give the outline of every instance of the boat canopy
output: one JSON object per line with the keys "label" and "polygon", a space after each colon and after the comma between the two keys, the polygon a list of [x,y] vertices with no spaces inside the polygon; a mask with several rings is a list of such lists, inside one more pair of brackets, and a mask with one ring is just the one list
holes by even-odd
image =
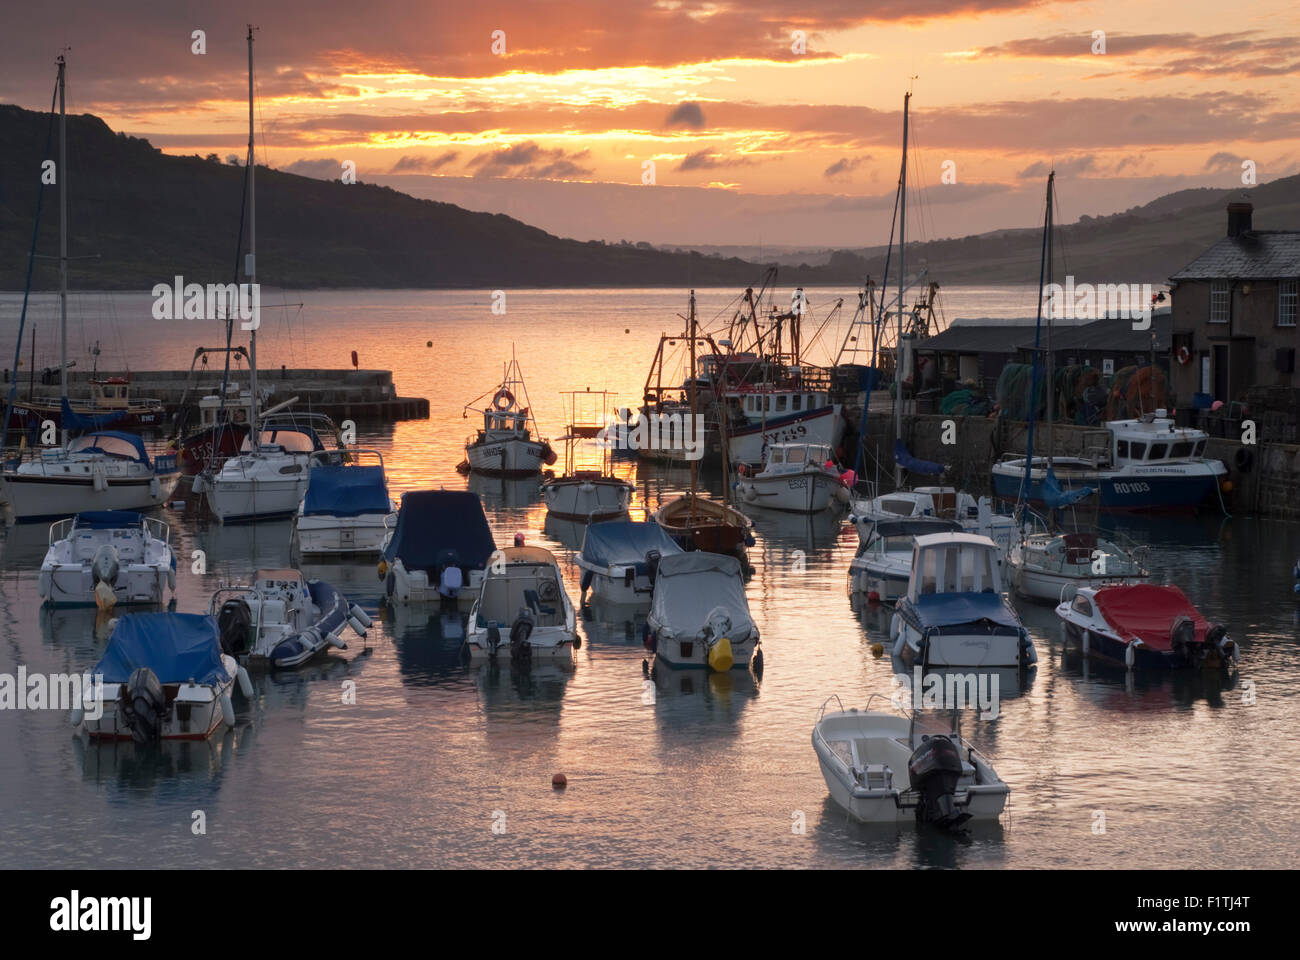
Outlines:
{"label": "boat canopy", "polygon": [[[325,449],[316,432],[312,427],[304,425],[278,425],[272,428],[259,430],[259,445],[277,445],[292,453],[306,453],[322,451]],[[251,451],[250,439],[246,436],[241,447],[244,452]]]}
{"label": "boat canopy", "polygon": [[646,554],[655,550],[664,558],[684,551],[657,523],[625,520],[613,520],[594,524],[587,527],[578,563],[601,569],[619,566],[632,566],[638,574],[647,573]]}
{"label": "boat canopy", "polygon": [[909,536],[913,537],[945,532],[959,532],[963,529],[958,522],[938,517],[917,517],[905,519],[876,521],[872,524],[871,533],[873,538],[884,538]]}
{"label": "boat canopy", "polygon": [[142,522],[142,515],[136,512],[128,511],[89,511],[75,514],[74,528],[95,530],[104,529],[135,528],[140,526]]}
{"label": "boat canopy", "polygon": [[996,596],[1002,592],[996,559],[999,547],[989,538],[981,535],[958,533],[937,533],[916,537],[913,550],[913,557],[908,597],[915,604],[921,596],[932,594],[990,593]]}
{"label": "boat canopy", "polygon": [[68,448],[70,453],[96,453],[133,460],[149,466],[150,462],[142,440],[138,435],[114,431],[99,431],[87,434],[70,441]]}
{"label": "boat canopy", "polygon": [[720,606],[730,618],[732,636],[745,636],[752,632],[753,623],[749,612],[740,562],[732,556],[696,551],[665,556],[659,566],[649,617],[676,635],[694,635],[705,627],[711,613]]}
{"label": "boat canopy", "polygon": [[400,558],[407,569],[430,571],[450,565],[468,569],[484,569],[496,548],[479,496],[469,491],[428,490],[407,492],[403,496],[394,532],[384,554],[389,564]]}
{"label": "boat canopy", "polygon": [[210,684],[224,683],[230,678],[222,662],[216,618],[194,614],[166,613],[126,614],[118,620],[103,656],[92,672],[102,676],[105,684],[126,683],[133,672],[140,667],[149,667],[163,684],[185,683]]}
{"label": "boat canopy", "polygon": [[911,605],[922,629],[935,628],[986,621],[999,626],[1018,628],[1021,624],[999,593],[956,593],[944,594],[932,593],[918,597]]}
{"label": "boat canopy", "polygon": [[1098,611],[1121,639],[1140,638],[1147,646],[1160,651],[1172,650],[1171,626],[1178,616],[1188,616],[1194,622],[1196,640],[1200,642],[1205,640],[1209,624],[1178,587],[1149,584],[1102,587],[1096,591],[1094,598]]}
{"label": "boat canopy", "polygon": [[894,459],[898,465],[909,472],[927,475],[938,476],[944,474],[945,468],[943,464],[919,459],[911,455],[902,439],[896,439],[894,447]]}
{"label": "boat canopy", "polygon": [[63,397],[61,401],[61,423],[65,429],[73,431],[98,430],[105,428],[126,417],[129,411],[125,410],[120,410],[102,414],[80,414],[73,410],[67,398]]}
{"label": "boat canopy", "polygon": [[309,486],[304,499],[303,515],[325,515],[350,517],[376,513],[387,514],[391,508],[383,467],[375,465],[360,466],[316,465],[311,469]]}

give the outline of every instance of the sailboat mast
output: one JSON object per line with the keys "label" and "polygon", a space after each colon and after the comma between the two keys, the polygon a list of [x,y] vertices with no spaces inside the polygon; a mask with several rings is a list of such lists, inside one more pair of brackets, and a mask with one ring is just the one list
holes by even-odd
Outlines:
{"label": "sailboat mast", "polygon": [[[895,413],[896,439],[902,439],[903,333],[903,319],[905,275],[906,174],[910,91],[904,95],[902,161],[900,171],[898,300],[897,307],[898,312],[895,369]],[[895,460],[895,488],[902,487],[902,468]]]}
{"label": "sailboat mast", "polygon": [[[248,164],[249,220],[249,245],[245,268],[250,286],[256,282],[256,238],[255,189],[254,94],[253,28],[250,23],[247,36],[248,52],[249,119]],[[257,379],[256,331],[256,325],[250,332],[250,364],[251,437],[250,448],[256,451],[260,434],[258,430],[259,403]],[[254,323],[258,323],[258,318],[254,318]]]}
{"label": "sailboat mast", "polygon": [[[60,210],[59,214],[60,236],[59,268],[60,272],[60,377],[61,399],[66,400],[68,396],[67,347],[67,272],[68,256],[67,237],[68,185],[65,87],[66,81],[66,63],[65,58],[61,53],[58,58],[58,79],[60,122],[60,142],[57,175],[59,184]],[[67,447],[67,425],[60,417],[62,446]]]}
{"label": "sailboat mast", "polygon": [[[694,431],[697,403],[697,388],[695,375],[696,359],[695,339],[696,335],[696,314],[695,291],[691,289],[689,304],[689,327],[690,341],[689,354],[690,362],[688,374],[691,422],[690,429]],[[692,514],[694,511],[695,498],[697,490],[698,461],[692,457],[690,464],[691,499]]]}
{"label": "sailboat mast", "polygon": [[[1055,389],[1055,367],[1052,346],[1052,313],[1048,310],[1047,323],[1047,349],[1046,353],[1047,369],[1047,468],[1051,469],[1054,450],[1054,411]],[[1053,249],[1053,214],[1054,170],[1049,176],[1046,201],[1046,237],[1045,280],[1048,285],[1052,283]]]}

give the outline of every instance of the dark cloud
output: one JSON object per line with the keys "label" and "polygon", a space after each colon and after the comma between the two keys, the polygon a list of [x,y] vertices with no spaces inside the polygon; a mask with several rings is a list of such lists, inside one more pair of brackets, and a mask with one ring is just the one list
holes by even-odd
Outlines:
{"label": "dark cloud", "polygon": [[1016,175],[1018,179],[1036,178],[1043,177],[1053,170],[1061,176],[1066,177],[1094,171],[1097,165],[1097,158],[1091,154],[1062,159],[1052,162],[1038,161],[1019,171]]}
{"label": "dark cloud", "polygon": [[1243,158],[1232,153],[1224,151],[1219,151],[1210,156],[1204,167],[1204,171],[1216,171],[1220,172],[1240,169]]}
{"label": "dark cloud", "polygon": [[456,160],[460,151],[448,150],[436,156],[404,155],[396,162],[389,172],[393,174],[421,172],[432,172],[442,169]]}
{"label": "dark cloud", "polygon": [[533,179],[561,179],[585,176],[594,173],[594,169],[577,163],[589,157],[590,151],[569,152],[560,148],[546,149],[534,141],[527,141],[472,158],[466,166],[476,171],[475,177],[511,177]]}
{"label": "dark cloud", "polygon": [[279,168],[283,171],[319,179],[336,180],[342,176],[342,162],[333,158],[310,159],[302,158]]}
{"label": "dark cloud", "polygon": [[666,127],[684,126],[696,129],[704,128],[705,122],[703,111],[699,104],[694,102],[682,102],[668,116],[665,122]]}
{"label": "dark cloud", "polygon": [[705,149],[687,155],[677,167],[678,172],[713,169],[752,165],[758,162],[756,158],[739,154],[729,155],[716,153],[709,149]]}
{"label": "dark cloud", "polygon": [[851,158],[841,158],[826,168],[823,175],[826,179],[835,179],[844,177],[871,157],[869,155]]}

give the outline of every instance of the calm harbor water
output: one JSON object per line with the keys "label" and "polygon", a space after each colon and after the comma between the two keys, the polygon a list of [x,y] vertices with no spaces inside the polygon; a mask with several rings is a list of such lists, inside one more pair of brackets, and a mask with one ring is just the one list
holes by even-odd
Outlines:
{"label": "calm harbor water", "polygon": [[[748,596],[767,654],[764,678],[667,672],[648,697],[642,674],[641,621],[625,622],[598,608],[580,622],[583,644],[574,667],[472,668],[461,652],[462,618],[428,608],[382,609],[373,564],[311,566],[377,617],[368,655],[355,645],[299,671],[255,676],[255,704],[236,698],[237,728],[208,742],[139,754],[130,745],[87,747],[57,711],[0,711],[0,867],[206,866],[1047,867],[1273,867],[1294,865],[1300,807],[1296,799],[1300,613],[1289,571],[1300,550],[1300,526],[1240,517],[1118,518],[1103,523],[1151,546],[1156,576],[1178,583],[1209,618],[1226,623],[1242,647],[1240,676],[1138,675],[1097,667],[1063,644],[1051,608],[1016,603],[1039,648],[1040,664],[1023,685],[1005,681],[997,719],[966,718],[966,730],[1013,789],[1009,814],[962,839],[901,827],[863,828],[829,803],[809,739],[819,708],[834,693],[850,706],[891,691],[896,668],[870,648],[888,635],[887,613],[851,604],[845,585],[857,534],[842,519],[785,517],[758,512]],[[557,552],[576,601],[581,527],[547,520],[534,482],[464,479],[453,470],[475,422],[461,418],[463,404],[491,387],[514,343],[543,433],[562,434],[561,390],[607,389],[634,403],[660,331],[680,330],[682,291],[510,291],[507,316],[492,316],[489,292],[309,293],[305,307],[267,313],[258,350],[266,366],[344,366],[356,348],[363,367],[393,368],[400,394],[430,397],[431,419],[360,431],[359,442],[383,451],[393,493],[438,485],[480,492],[499,544],[520,532]],[[42,611],[36,583],[48,531],[38,524],[0,531],[0,672],[88,670],[104,650],[94,611]],[[201,612],[218,583],[289,562],[289,522],[222,528],[189,496],[184,510],[163,509],[181,558],[176,609]],[[195,345],[220,342],[219,330],[150,320],[148,295],[84,296],[73,301],[75,356],[99,338],[105,367],[187,367]],[[947,317],[1033,314],[1032,289],[946,290]],[[638,489],[634,517],[687,485],[687,471],[623,465]],[[38,365],[54,360],[50,298],[40,298]],[[725,309],[733,291],[700,291],[703,321]],[[209,558],[207,574],[189,573],[188,557],[201,548]],[[3,295],[0,304],[11,339],[17,297]],[[818,316],[833,292],[809,291]],[[355,681],[356,705],[343,703],[344,681]],[[195,810],[205,813],[206,835],[191,830]],[[555,771],[568,775],[566,792],[550,788]]]}

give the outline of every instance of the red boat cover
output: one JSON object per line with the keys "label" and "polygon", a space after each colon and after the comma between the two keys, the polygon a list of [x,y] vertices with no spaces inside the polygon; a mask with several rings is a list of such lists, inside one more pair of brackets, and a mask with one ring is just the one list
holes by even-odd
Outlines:
{"label": "red boat cover", "polygon": [[1174,620],[1181,615],[1189,616],[1195,625],[1196,642],[1204,642],[1209,624],[1178,587],[1146,584],[1124,586],[1105,587],[1098,590],[1095,597],[1098,610],[1119,636],[1126,641],[1136,636],[1153,649],[1167,651],[1172,649],[1170,633]]}

